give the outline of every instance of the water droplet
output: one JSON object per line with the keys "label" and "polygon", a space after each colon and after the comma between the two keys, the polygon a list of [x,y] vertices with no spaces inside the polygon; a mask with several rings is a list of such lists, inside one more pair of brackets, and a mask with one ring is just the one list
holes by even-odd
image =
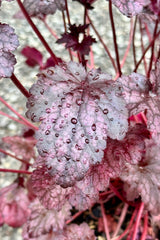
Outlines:
{"label": "water droplet", "polygon": [[47,166],[47,168],[49,171],[52,170],[52,166]]}
{"label": "water droplet", "polygon": [[59,137],[59,134],[57,133],[55,133],[55,137]]}
{"label": "water droplet", "polygon": [[43,141],[43,138],[41,137],[40,136],[39,141]]}
{"label": "water droplet", "polygon": [[87,73],[91,76],[93,76],[93,75],[92,71],[90,71]]}
{"label": "water droplet", "polygon": [[65,102],[65,98],[61,98],[62,103],[64,100]]}
{"label": "water droplet", "polygon": [[43,102],[46,104],[44,105],[48,105],[48,101]]}
{"label": "water droplet", "polygon": [[40,92],[41,96],[42,95],[44,94],[44,90],[43,88]]}
{"label": "water droplet", "polygon": [[85,139],[86,144],[89,144],[89,139]]}
{"label": "water droplet", "polygon": [[49,135],[50,134],[50,130],[46,130],[45,133],[45,135]]}
{"label": "water droplet", "polygon": [[99,79],[99,75],[97,75],[91,80],[95,81]]}
{"label": "water droplet", "polygon": [[98,112],[100,110],[97,108],[96,107],[95,112]]}
{"label": "water droplet", "polygon": [[81,134],[81,137],[84,137],[84,134]]}
{"label": "water droplet", "polygon": [[96,135],[95,140],[98,140],[98,137]]}
{"label": "water droplet", "polygon": [[39,121],[41,121],[46,118],[42,117],[39,117]]}
{"label": "water droplet", "polygon": [[62,105],[58,105],[58,108],[61,109],[62,107]]}
{"label": "water droplet", "polygon": [[48,115],[51,111],[51,109],[50,108],[46,108],[46,112]]}
{"label": "water droplet", "polygon": [[79,160],[81,159],[76,159],[77,162],[81,161]]}
{"label": "water droplet", "polygon": [[92,127],[91,127],[93,131],[96,131],[96,124],[92,124]]}
{"label": "water droplet", "polygon": [[51,119],[52,123],[56,123],[56,119],[54,118]]}
{"label": "water droplet", "polygon": [[67,112],[64,116],[66,119],[68,117],[68,113]]}
{"label": "water droplet", "polygon": [[72,130],[72,133],[76,133],[76,129],[74,127]]}
{"label": "water droplet", "polygon": [[47,129],[51,129],[51,125],[49,125],[48,124]]}
{"label": "water droplet", "polygon": [[71,121],[72,124],[77,124],[77,119],[76,118],[72,118]]}
{"label": "water droplet", "polygon": [[81,145],[80,147],[77,143],[75,146],[75,148],[78,150],[82,150]]}
{"label": "water droplet", "polygon": [[79,99],[78,100],[77,98],[76,103],[79,107],[83,102],[83,100]]}
{"label": "water droplet", "polygon": [[70,155],[66,154],[65,155],[64,157],[66,158],[67,162],[68,161],[71,159]]}
{"label": "water droplet", "polygon": [[49,75],[53,75],[54,73],[54,71],[53,71],[49,69],[48,68],[47,72]]}
{"label": "water droplet", "polygon": [[30,102],[30,106],[32,107],[36,104],[34,102]]}
{"label": "water droplet", "polygon": [[98,153],[99,151],[99,149],[96,149],[95,152]]}
{"label": "water droplet", "polygon": [[61,162],[61,159],[57,159],[58,162]]}
{"label": "water droplet", "polygon": [[108,114],[108,109],[104,109],[103,112],[104,114]]}
{"label": "water droplet", "polygon": [[111,121],[113,121],[113,118],[108,119]]}
{"label": "water droplet", "polygon": [[71,106],[71,104],[67,103],[66,106],[68,108],[72,107]]}
{"label": "water droplet", "polygon": [[80,75],[79,72],[75,72],[75,75],[78,75],[76,76]]}
{"label": "water droplet", "polygon": [[36,119],[36,116],[33,112],[31,115],[31,119],[33,122],[35,117]]}
{"label": "water droplet", "polygon": [[60,129],[64,127],[63,126],[61,123],[59,126]]}
{"label": "water droplet", "polygon": [[66,141],[67,144],[71,143],[71,141],[72,140],[68,139]]}

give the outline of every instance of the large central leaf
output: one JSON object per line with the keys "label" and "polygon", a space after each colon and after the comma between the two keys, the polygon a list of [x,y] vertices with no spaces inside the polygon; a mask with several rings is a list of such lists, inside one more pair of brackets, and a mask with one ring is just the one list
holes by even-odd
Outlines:
{"label": "large central leaf", "polygon": [[33,85],[30,91],[31,96],[27,104],[28,109],[27,116],[34,121],[42,121],[36,136],[38,141],[37,145],[39,154],[45,158],[48,169],[51,175],[56,176],[57,183],[65,187],[73,185],[76,180],[80,180],[84,177],[90,166],[100,162],[103,157],[103,151],[106,147],[106,142],[107,136],[120,140],[124,138],[128,125],[127,119],[128,115],[125,107],[125,103],[121,95],[121,85],[112,81],[110,75],[100,72],[100,70],[93,70],[87,73],[85,69],[79,64],[72,62],[62,67],[57,66],[46,71],[38,75],[38,79],[37,83]]}

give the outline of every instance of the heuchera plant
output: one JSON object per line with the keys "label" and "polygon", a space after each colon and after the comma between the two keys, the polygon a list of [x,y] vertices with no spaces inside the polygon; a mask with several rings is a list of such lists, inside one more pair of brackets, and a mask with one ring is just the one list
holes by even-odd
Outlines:
{"label": "heuchera plant", "polygon": [[[1,167],[0,171],[15,173],[15,181],[8,186],[0,189],[0,226],[6,224],[12,227],[23,227],[22,238],[26,240],[93,240],[97,239],[118,240],[123,239],[134,240],[159,239],[158,234],[155,229],[160,211],[160,54],[160,32],[159,28],[160,12],[160,0],[109,0],[104,3],[109,6],[109,13],[116,59],[113,58],[108,46],[104,42],[90,17],[90,12],[95,6],[96,0],[74,0],[79,8],[84,8],[84,13],[81,24],[71,21],[69,8],[72,8],[73,2],[65,0],[16,0],[20,10],[17,16],[22,13],[51,57],[45,61],[42,53],[32,46],[25,46],[20,52],[26,59],[26,67],[32,68],[38,65],[37,81],[28,91],[14,74],[14,67],[16,60],[13,52],[19,45],[18,37],[12,27],[0,21],[0,78],[10,78],[26,99],[26,119],[21,115],[0,96],[0,101],[17,116],[17,118],[1,111],[0,113],[25,126],[21,135],[5,136],[1,139],[0,146],[1,159],[7,155],[21,162],[20,169],[5,169]],[[70,61],[66,62],[60,52],[57,57],[32,19],[37,18],[46,25],[46,19],[49,14],[53,15],[56,11],[61,11],[64,23],[64,33],[56,33],[48,26],[57,44],[63,44],[69,55]],[[123,14],[131,20],[130,38],[121,63],[118,44],[113,11],[115,7]],[[101,43],[111,62],[115,71],[115,75],[111,77],[110,72],[95,67],[92,47],[97,41]],[[129,75],[123,75],[123,68],[130,47],[133,55],[132,70]],[[140,28],[142,55],[139,59],[136,54],[135,37],[138,30],[138,23]],[[144,70],[144,74],[137,73],[140,65]],[[146,60],[146,54],[149,50],[151,56]],[[95,37],[90,34],[91,29],[95,32]],[[148,40],[148,45],[144,45],[144,38]],[[0,4],[3,9],[3,4],[1,0]]]}

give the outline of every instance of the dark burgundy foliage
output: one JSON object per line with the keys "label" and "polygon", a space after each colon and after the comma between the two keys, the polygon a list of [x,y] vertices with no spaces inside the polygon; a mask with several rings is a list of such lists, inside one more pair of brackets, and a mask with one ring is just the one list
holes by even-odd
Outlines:
{"label": "dark burgundy foliage", "polygon": [[88,9],[90,10],[94,8],[92,5],[96,0],[73,0],[71,1],[76,1],[83,5],[84,6]]}
{"label": "dark burgundy foliage", "polygon": [[[75,24],[69,26],[69,30],[70,32],[62,34],[62,37],[56,41],[58,42],[56,43],[65,43],[65,47],[67,48],[71,48],[75,51],[77,51],[82,55],[88,55],[90,50],[90,46],[94,43],[96,43],[96,40],[91,36],[90,35],[86,36],[85,31],[89,26],[89,24],[81,25],[76,26]],[[80,34],[83,34],[83,38],[81,42],[79,40]]]}

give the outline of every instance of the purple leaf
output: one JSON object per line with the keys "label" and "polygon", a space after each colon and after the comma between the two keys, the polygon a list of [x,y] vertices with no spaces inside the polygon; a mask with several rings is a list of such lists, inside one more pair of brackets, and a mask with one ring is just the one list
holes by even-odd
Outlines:
{"label": "purple leaf", "polygon": [[25,223],[23,234],[24,239],[26,239],[27,234],[32,240],[32,238],[41,236],[41,235],[49,233],[50,231],[57,232],[63,229],[65,225],[65,221],[70,217],[70,209],[71,209],[70,205],[66,203],[59,212],[53,209],[52,210],[48,210],[43,207],[40,203],[38,199],[35,199],[33,203],[31,203],[30,207],[31,213],[26,224]]}
{"label": "purple leaf", "polygon": [[17,37],[15,33],[14,34],[14,30],[13,28],[6,24],[1,24],[0,22],[0,51],[9,52],[13,51],[19,46],[19,42]]}
{"label": "purple leaf", "polygon": [[19,227],[23,225],[26,221],[30,213],[30,211],[28,208],[30,202],[27,196],[23,187],[18,186],[18,183],[14,183],[0,190],[0,214],[2,218],[4,223],[8,224],[10,226],[15,227]]}
{"label": "purple leaf", "polygon": [[127,130],[128,122],[127,120],[128,116],[124,101],[121,95],[121,86],[110,79],[110,74],[102,73],[98,70],[91,70],[88,74],[82,66],[71,61],[68,65],[62,67],[58,66],[52,69],[49,69],[38,75],[39,78],[37,83],[33,85],[30,91],[31,96],[28,100],[27,106],[28,110],[26,114],[32,121],[41,121],[41,124],[36,134],[36,139],[38,140],[37,147],[40,155],[45,157],[46,164],[51,175],[56,176],[56,182],[65,187],[73,185],[76,180],[81,180],[88,170],[90,166],[100,162],[103,157],[103,151],[106,146],[106,140],[108,136],[114,139],[123,139]]}
{"label": "purple leaf", "polygon": [[16,64],[16,60],[14,55],[12,53],[8,52],[4,52],[0,51],[0,77],[9,77],[11,76],[14,69],[14,65]]}
{"label": "purple leaf", "polygon": [[137,164],[141,161],[144,156],[145,150],[145,139],[149,138],[150,136],[149,131],[147,131],[146,127],[141,124],[137,124],[133,127],[130,127],[130,128],[125,137],[122,141],[112,140],[114,139],[108,139],[107,143],[107,147],[104,152],[104,158],[105,160],[104,165],[108,174],[109,177],[113,178],[117,178],[122,172],[127,162],[131,164]]}
{"label": "purple leaf", "polygon": [[159,146],[158,146],[153,143],[149,141],[147,144],[146,151],[145,159],[137,165],[126,164],[126,169],[122,174],[120,177],[125,182],[124,189],[127,195],[127,200],[132,201],[140,196],[141,196],[142,202],[144,202],[145,206],[151,213],[156,215],[160,213],[160,200],[159,196],[160,192],[159,193],[160,187],[160,165]]}
{"label": "purple leaf", "polygon": [[144,7],[145,7],[150,4],[150,0],[111,0],[114,5],[120,10],[122,14],[126,15],[128,17],[132,17],[139,14],[143,12]]}
{"label": "purple leaf", "polygon": [[56,12],[57,6],[54,0],[40,0],[42,1],[36,0],[24,0],[23,4],[28,13],[31,17],[44,17],[46,15],[50,14],[54,14]]}
{"label": "purple leaf", "polygon": [[32,48],[28,46],[24,47],[26,48],[23,48],[21,52],[23,56],[24,55],[27,59],[26,62],[29,66],[33,67],[37,65],[39,65],[41,68],[43,65],[43,61],[42,63],[43,57],[43,56],[40,51],[39,52],[36,48]]}
{"label": "purple leaf", "polygon": [[93,6],[90,5],[96,1],[97,0],[73,0],[71,1],[76,1],[80,3],[88,9],[91,9],[89,10],[93,9]]}

